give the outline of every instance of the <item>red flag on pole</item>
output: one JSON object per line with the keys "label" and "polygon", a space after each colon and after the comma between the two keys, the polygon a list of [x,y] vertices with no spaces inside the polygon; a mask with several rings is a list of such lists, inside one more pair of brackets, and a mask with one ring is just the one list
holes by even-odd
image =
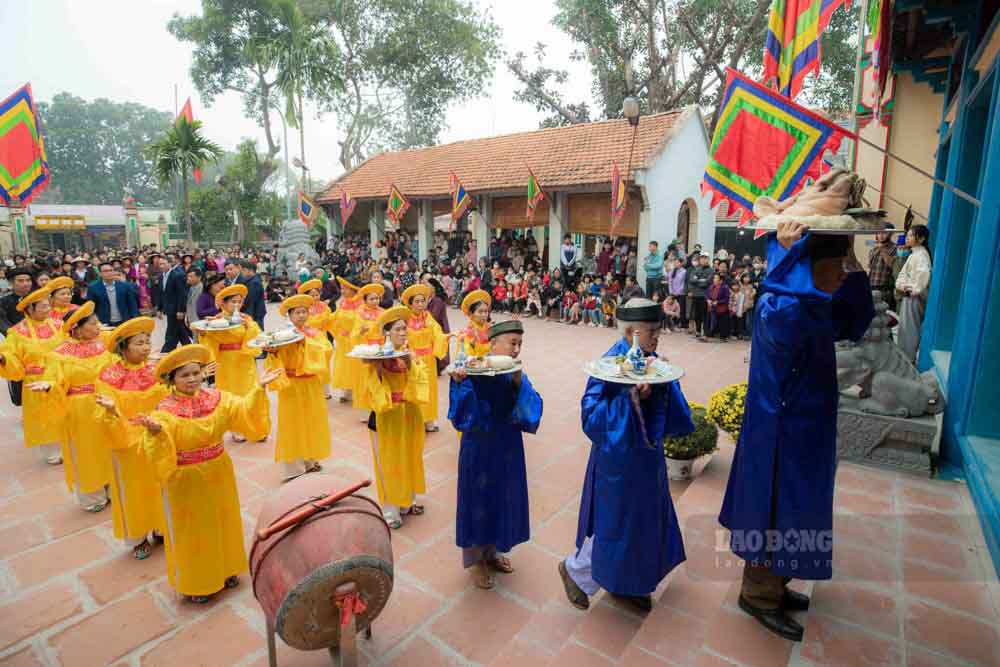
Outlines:
{"label": "red flag on pole", "polygon": [[[190,97],[188,97],[175,120],[175,125],[182,116],[190,123],[194,121],[192,107]],[[202,179],[202,173],[200,169],[194,169],[193,176],[196,183],[201,183]]]}
{"label": "red flag on pole", "polygon": [[611,191],[611,207],[612,221],[609,236],[614,237],[616,228],[620,222],[626,210],[628,201],[627,193],[626,182],[621,175],[616,161],[612,161]]}

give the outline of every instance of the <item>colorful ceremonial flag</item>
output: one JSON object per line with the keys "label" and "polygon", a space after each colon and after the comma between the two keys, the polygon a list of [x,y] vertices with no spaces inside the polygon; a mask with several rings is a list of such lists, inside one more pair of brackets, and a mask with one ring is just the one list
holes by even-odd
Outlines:
{"label": "colorful ceremonial flag", "polygon": [[621,176],[617,162],[613,161],[612,166],[611,189],[611,206],[612,222],[609,235],[613,237],[616,228],[620,222],[627,208],[627,192],[625,180]]}
{"label": "colorful ceremonial flag", "polygon": [[303,191],[298,191],[298,212],[300,219],[308,228],[318,215],[318,208],[313,200]]}
{"label": "colorful ceremonial flag", "polygon": [[449,175],[451,187],[452,201],[451,226],[453,229],[455,223],[464,213],[472,203],[472,199],[454,172],[450,170]]}
{"label": "colorful ceremonial flag", "polygon": [[878,118],[882,110],[882,102],[890,72],[890,45],[891,39],[884,39],[885,35],[891,35],[893,14],[890,0],[870,0],[869,11],[866,21],[872,40],[872,52],[871,59],[877,78],[877,98],[875,108],[875,114]]}
{"label": "colorful ceremonial flag", "polygon": [[[183,117],[191,124],[194,120],[190,96],[185,102],[180,111],[175,119],[175,124]],[[196,168],[193,172],[193,176],[196,183],[201,183],[202,179],[202,174],[201,170]]]}
{"label": "colorful ceremonial flag", "polygon": [[794,99],[801,90],[806,76],[811,72],[819,73],[820,61],[820,37],[829,24],[833,12],[842,5],[849,8],[852,0],[773,0],[764,50],[764,83],[773,87],[787,97]]}
{"label": "colorful ceremonial flag", "polygon": [[533,220],[534,213],[538,205],[546,196],[540,185],[539,181],[530,168],[528,166],[527,203],[526,215],[529,220]]}
{"label": "colorful ceremonial flag", "polygon": [[739,215],[739,226],[744,226],[752,216],[753,202],[763,194],[782,201],[805,185],[806,178],[819,179],[821,157],[827,149],[836,154],[843,139],[856,137],[832,122],[728,68],[726,87],[701,190],[711,190],[713,194],[710,207],[714,208],[723,200],[728,202],[730,215]]}
{"label": "colorful ceremonial flag", "polygon": [[389,216],[397,225],[401,224],[404,216],[410,206],[409,202],[405,196],[395,185],[391,185],[387,200],[387,212]]}
{"label": "colorful ceremonial flag", "polygon": [[346,228],[347,222],[355,209],[357,204],[356,200],[345,190],[341,192],[340,201],[341,218],[343,227]]}
{"label": "colorful ceremonial flag", "polygon": [[7,207],[13,204],[26,205],[49,184],[50,175],[42,133],[32,96],[30,84],[26,84],[0,104],[0,196]]}

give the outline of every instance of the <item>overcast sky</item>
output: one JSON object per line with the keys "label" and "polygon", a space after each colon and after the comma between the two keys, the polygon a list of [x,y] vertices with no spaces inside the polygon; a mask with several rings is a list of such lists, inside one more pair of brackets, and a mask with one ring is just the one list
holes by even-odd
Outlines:
{"label": "overcast sky", "polygon": [[[0,72],[0,99],[28,81],[37,100],[50,100],[54,94],[65,91],[90,100],[101,96],[116,101],[132,101],[165,111],[174,111],[176,84],[180,105],[190,95],[196,119],[203,120],[207,134],[226,149],[233,149],[243,137],[259,138],[259,146],[264,144],[263,133],[253,122],[243,117],[239,95],[233,93],[217,98],[210,109],[202,103],[188,76],[192,51],[166,31],[167,20],[176,12],[186,15],[200,13],[201,0],[0,0],[0,25],[4,26],[6,65]],[[489,8],[502,31],[502,45],[507,52],[530,51],[536,42],[546,42],[553,65],[567,68],[572,73],[566,87],[576,99],[589,92],[591,79],[586,64],[570,62],[572,44],[566,36],[548,23],[555,11],[553,0],[472,0],[481,7]],[[529,105],[513,101],[516,82],[501,60],[486,95],[449,111],[443,142],[535,129],[543,116]],[[317,119],[314,112],[306,122],[306,153],[315,178],[339,175],[337,118],[329,114]],[[289,157],[299,154],[298,140],[290,138]],[[280,122],[276,116],[271,120],[280,133]]]}

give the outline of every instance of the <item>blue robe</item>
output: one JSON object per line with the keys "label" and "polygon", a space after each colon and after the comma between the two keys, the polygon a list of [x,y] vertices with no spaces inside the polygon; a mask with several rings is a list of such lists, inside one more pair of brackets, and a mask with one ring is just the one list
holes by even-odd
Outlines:
{"label": "blue robe", "polygon": [[[814,288],[810,260],[804,253],[805,237],[786,251],[773,236],[769,241],[769,269],[754,315],[748,390],[743,420],[719,521],[733,532],[730,548],[741,559],[767,565],[775,573],[788,578],[829,579],[832,575],[832,535],[834,480],[836,468],[836,428],[839,390],[836,375],[835,339],[860,339],[875,315],[867,274],[861,272],[851,273],[836,294],[831,296]],[[768,530],[773,545],[768,549]]]}
{"label": "blue robe", "polygon": [[[689,407],[678,382],[652,385],[650,397],[640,403],[642,410],[642,425],[630,399],[630,385],[607,383],[590,378],[581,402],[583,430],[593,443],[585,476],[576,542],[578,549],[587,537],[593,537],[592,577],[605,590],[618,595],[637,596],[649,594],[674,567],[685,560],[683,543],[670,494],[662,440],[666,436],[685,436],[694,430]],[[604,356],[624,355],[631,346],[623,337]]]}
{"label": "blue robe", "polygon": [[461,434],[459,461],[456,524],[456,542],[459,547],[495,546],[500,553],[530,539],[528,493],[522,432],[536,433],[543,411],[542,399],[534,389],[527,376],[523,373],[519,390],[514,390],[511,373],[492,377],[468,377],[461,382],[451,381],[448,418]]}

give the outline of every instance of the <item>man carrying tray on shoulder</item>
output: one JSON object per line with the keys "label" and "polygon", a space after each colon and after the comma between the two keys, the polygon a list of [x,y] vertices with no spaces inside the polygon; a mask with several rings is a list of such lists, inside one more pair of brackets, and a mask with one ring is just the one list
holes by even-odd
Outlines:
{"label": "man carrying tray on shoulder", "polygon": [[843,235],[846,223],[857,233],[880,233],[886,225],[877,211],[865,210],[862,195],[866,183],[855,174],[835,169],[785,203],[759,198],[753,210],[761,219],[757,227],[777,231],[768,238],[768,273],[756,306],[744,416],[719,520],[731,533],[730,548],[745,564],[738,606],[770,631],[791,641],[801,641],[804,627],[787,613],[809,609],[809,598],[785,587],[791,578],[820,580],[832,577],[834,481],[837,463],[837,428],[838,392],[835,340],[860,340],[873,318],[874,310],[869,279],[854,259],[852,237]]}
{"label": "man carrying tray on shoulder", "polygon": [[[581,402],[583,430],[593,443],[585,475],[575,551],[557,566],[570,602],[578,608],[588,609],[590,597],[602,587],[643,612],[652,608],[651,592],[672,569],[685,560],[683,543],[671,499],[662,442],[665,436],[683,436],[694,430],[689,408],[678,382],[630,385],[590,378]],[[624,335],[604,356],[625,356],[636,334],[640,348],[647,356],[655,355],[660,331],[660,306],[646,298],[633,298],[617,309],[618,325]]]}

